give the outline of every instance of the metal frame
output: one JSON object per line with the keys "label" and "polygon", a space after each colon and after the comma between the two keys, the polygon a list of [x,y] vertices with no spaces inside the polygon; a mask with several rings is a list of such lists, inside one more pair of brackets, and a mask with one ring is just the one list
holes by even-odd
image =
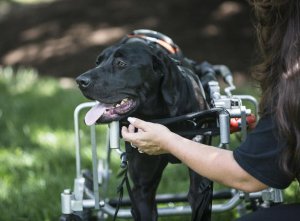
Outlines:
{"label": "metal frame", "polygon": [[[92,159],[93,183],[93,192],[86,188],[84,184],[85,180],[81,173],[81,144],[79,118],[80,112],[84,109],[94,106],[97,102],[87,102],[78,105],[75,109],[74,114],[75,143],[76,161],[76,177],[74,180],[74,190],[72,193],[70,189],[65,189],[61,195],[61,200],[62,214],[66,215],[82,211],[84,208],[89,209],[94,209],[100,211],[100,213],[105,214],[112,216],[115,214],[116,208],[110,205],[106,194],[108,186],[111,151],[114,150],[121,156],[122,152],[119,147],[114,146],[114,149],[111,149],[111,144],[110,137],[112,136],[110,132],[111,127],[108,128],[107,132],[105,148],[107,152],[106,158],[104,162],[99,160],[97,156],[96,130],[94,125],[90,126]],[[222,203],[212,205],[212,212],[216,213],[231,210],[237,207],[241,204],[244,199],[259,198],[266,201],[278,202],[282,202],[283,200],[281,191],[272,188],[261,192],[248,194],[232,189],[227,191],[226,201]],[[166,207],[158,208],[158,216],[185,215],[191,214],[191,209],[189,205],[180,206],[168,205]],[[255,113],[258,118],[258,107],[257,102],[254,97],[247,95],[234,95],[234,97],[244,100],[250,101],[255,106]],[[171,202],[172,200],[181,199],[177,194],[169,194],[166,196],[157,196],[157,201]],[[243,140],[246,136],[246,110],[241,108],[242,130]],[[130,210],[131,209],[121,208],[118,213],[118,217],[123,218],[132,218]],[[99,183],[101,183],[102,192],[102,195],[99,195]],[[228,125],[224,126],[220,125],[220,130],[225,127],[228,131]],[[215,193],[213,198],[217,198],[218,193]],[[89,197],[88,199],[84,199],[84,195]],[[220,122],[224,121],[220,116]],[[187,202],[184,198],[183,201]]]}

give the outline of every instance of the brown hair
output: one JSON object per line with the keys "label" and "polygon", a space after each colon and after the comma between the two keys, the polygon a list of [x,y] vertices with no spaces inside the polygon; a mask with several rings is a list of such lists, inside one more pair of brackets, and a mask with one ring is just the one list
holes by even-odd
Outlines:
{"label": "brown hair", "polygon": [[258,43],[262,58],[262,62],[255,67],[254,76],[259,82],[262,90],[262,97],[260,102],[261,114],[264,115],[269,113],[274,114],[275,118],[280,134],[286,141],[286,146],[283,150],[281,158],[281,165],[285,172],[290,176],[295,177],[300,181],[300,0],[249,0],[254,7],[254,12],[257,19],[257,31]]}

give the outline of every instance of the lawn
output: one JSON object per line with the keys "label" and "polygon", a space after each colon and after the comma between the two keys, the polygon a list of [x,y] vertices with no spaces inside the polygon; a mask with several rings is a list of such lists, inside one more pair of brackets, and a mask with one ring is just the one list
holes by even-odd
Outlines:
{"label": "lawn", "polygon": [[24,69],[15,72],[9,68],[1,69],[0,78],[0,173],[1,178],[0,187],[0,207],[1,215],[0,220],[26,220],[30,221],[45,220],[55,220],[60,211],[60,193],[65,187],[70,185],[72,177],[74,173],[74,145],[72,115],[72,111],[77,104],[83,101],[78,91],[67,83],[62,80],[60,81],[49,78],[40,79],[35,71]]}
{"label": "lawn", "polygon": [[[47,77],[40,77],[33,69],[24,69],[14,70],[8,67],[0,69],[0,187],[0,221],[54,221],[59,219],[60,213],[60,193],[66,188],[72,188],[75,171],[75,159],[73,113],[74,109],[78,104],[87,101],[80,93],[73,81],[69,79],[58,79]],[[158,192],[184,192],[188,184],[186,169],[181,165],[172,165],[166,171]],[[83,139],[83,147],[82,151],[83,161],[83,167],[91,167],[91,152],[88,143],[89,139],[86,128],[82,131]],[[111,182],[109,192],[115,193],[118,180],[115,175],[119,169],[119,160],[118,156],[113,156]],[[286,191],[286,196],[290,202],[295,200],[294,194],[297,188],[296,184]],[[213,220],[228,220],[224,217],[231,217],[234,212],[214,216]],[[104,137],[100,135],[98,143],[100,147],[104,146]],[[160,220],[189,220],[186,216],[177,218]],[[106,155],[104,149],[99,147],[99,157]],[[100,126],[97,131],[104,135],[105,126]]]}

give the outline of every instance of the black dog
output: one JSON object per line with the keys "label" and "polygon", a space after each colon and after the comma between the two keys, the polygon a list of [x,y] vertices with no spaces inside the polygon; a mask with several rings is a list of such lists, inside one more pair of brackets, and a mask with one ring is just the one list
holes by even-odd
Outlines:
{"label": "black dog", "polygon": [[[107,48],[98,56],[96,67],[79,76],[76,80],[82,92],[87,98],[99,101],[99,104],[92,108],[87,114],[85,120],[88,125],[96,123],[107,123],[113,121],[126,121],[127,116],[135,116],[145,120],[149,120],[177,116],[206,109],[206,103],[198,76],[194,72],[193,62],[183,57],[178,47],[168,37],[156,32],[145,30],[138,30],[127,36],[117,44]],[[136,220],[148,221],[157,220],[157,211],[155,201],[156,191],[164,169],[172,157],[167,154],[156,156],[149,156],[132,149],[129,157],[128,168],[134,186],[132,190],[134,207],[133,216]],[[191,204],[193,213],[193,220],[200,220],[200,216],[203,218],[203,211],[199,216],[199,201],[203,190],[199,186],[205,179],[190,170],[190,183],[189,200]],[[203,182],[209,187],[208,182]]]}

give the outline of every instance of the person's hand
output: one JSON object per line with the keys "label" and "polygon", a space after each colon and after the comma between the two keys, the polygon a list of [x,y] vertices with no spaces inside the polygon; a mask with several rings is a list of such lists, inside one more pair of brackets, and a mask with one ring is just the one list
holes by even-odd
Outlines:
{"label": "person's hand", "polygon": [[[128,120],[131,124],[127,128],[122,126],[122,135],[125,141],[130,142],[132,146],[138,148],[139,152],[143,152],[152,155],[157,155],[169,152],[165,148],[167,141],[168,137],[171,133],[168,128],[162,125],[154,123],[147,122],[136,118],[129,117]],[[137,128],[137,132],[135,132],[135,128]]]}

